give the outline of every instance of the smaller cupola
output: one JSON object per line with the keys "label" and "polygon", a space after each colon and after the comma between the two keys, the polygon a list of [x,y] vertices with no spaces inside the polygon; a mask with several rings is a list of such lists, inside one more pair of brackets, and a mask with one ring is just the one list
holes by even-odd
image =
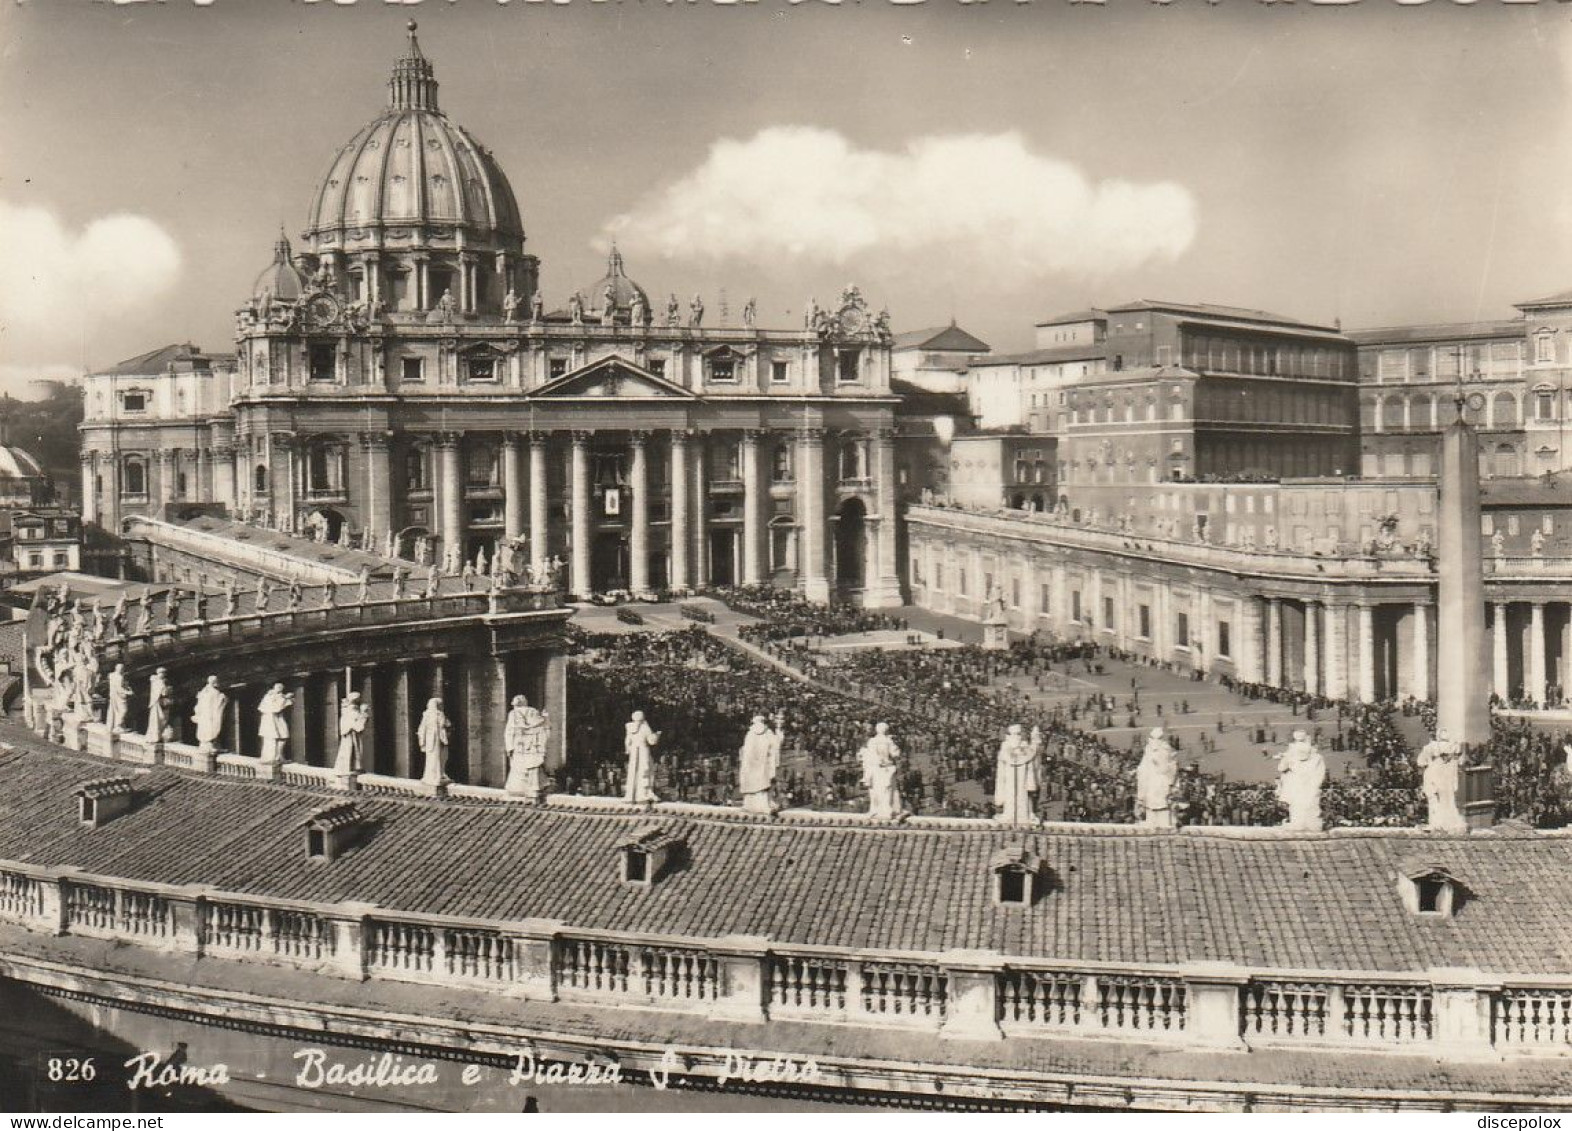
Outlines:
{"label": "smaller cupola", "polygon": [[308,859],[332,861],[352,847],[359,839],[366,826],[366,820],[353,802],[340,802],[314,811],[304,823],[306,838],[306,852]]}
{"label": "smaller cupola", "polygon": [[1042,857],[1025,846],[1010,846],[995,853],[990,862],[994,905],[1006,907],[1030,907],[1044,888],[1043,877],[1044,869]]}
{"label": "smaller cupola", "polygon": [[85,783],[76,790],[80,823],[88,827],[97,828],[132,808],[136,799],[136,792],[131,778],[123,776],[96,780]]}
{"label": "smaller cupola", "polygon": [[1451,872],[1439,863],[1421,861],[1403,865],[1400,870],[1399,889],[1408,912],[1423,916],[1450,917],[1458,911],[1468,894],[1468,888]]}
{"label": "smaller cupola", "polygon": [[621,881],[626,884],[645,887],[651,887],[686,845],[681,835],[663,826],[648,825],[639,827],[617,845]]}

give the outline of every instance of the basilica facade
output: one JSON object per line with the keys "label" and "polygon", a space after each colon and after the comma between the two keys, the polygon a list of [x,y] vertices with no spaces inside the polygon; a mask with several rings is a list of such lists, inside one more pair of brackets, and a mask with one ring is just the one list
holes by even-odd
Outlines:
{"label": "basilica facade", "polygon": [[300,247],[282,236],[237,317],[234,371],[214,370],[211,395],[163,396],[164,372],[89,376],[83,442],[84,517],[114,531],[129,516],[209,503],[253,523],[410,556],[425,551],[452,569],[509,541],[537,564],[560,557],[571,593],[679,591],[715,584],[774,583],[821,601],[837,590],[874,607],[898,604],[895,436],[888,319],[851,286],[823,309],[811,301],[800,329],[762,329],[749,299],[737,325],[715,325],[701,298],[654,297],[634,281],[613,247],[602,278],[554,305],[545,302],[512,187],[492,154],[439,109],[437,80],[412,28],[388,83],[388,107],[340,149],[312,198]]}

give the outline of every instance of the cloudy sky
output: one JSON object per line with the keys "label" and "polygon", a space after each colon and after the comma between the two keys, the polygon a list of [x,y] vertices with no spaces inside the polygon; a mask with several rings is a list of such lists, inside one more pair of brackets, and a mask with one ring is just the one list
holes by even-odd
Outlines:
{"label": "cloudy sky", "polygon": [[712,315],[757,296],[762,324],[797,325],[808,296],[827,302],[852,280],[904,330],[956,320],[1003,351],[1029,347],[1033,320],[1064,310],[1143,296],[1248,305],[1351,326],[1509,316],[1512,302],[1572,287],[1572,19],[1565,4],[1402,5],[1386,0],[1333,8],[1300,3],[975,3],[589,3],[224,0],[121,4],[0,0],[0,387],[111,363],[177,339],[229,349],[234,310],[267,260],[280,222],[294,235],[334,151],[385,105],[385,78],[413,15],[440,82],[442,108],[494,150],[515,186],[550,306],[597,278],[614,234],[633,276],[653,294],[702,292]]}

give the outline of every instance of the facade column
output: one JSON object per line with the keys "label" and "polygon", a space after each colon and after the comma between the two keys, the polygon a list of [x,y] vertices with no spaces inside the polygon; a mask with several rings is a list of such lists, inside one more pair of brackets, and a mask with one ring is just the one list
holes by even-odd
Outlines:
{"label": "facade column", "polygon": [[630,559],[629,582],[634,597],[652,596],[649,575],[649,500],[647,447],[649,436],[648,431],[633,431],[630,435],[631,456],[630,460],[631,512],[630,521]]}
{"label": "facade column", "polygon": [[529,435],[529,556],[531,567],[542,567],[548,559],[549,504],[547,451],[550,433],[533,430]]}
{"label": "facade column", "polygon": [[80,454],[81,479],[82,521],[84,525],[99,522],[99,497],[96,488],[96,474],[97,454],[92,452],[84,451]]}
{"label": "facade column", "polygon": [[213,500],[231,508],[232,515],[238,504],[236,477],[236,448],[232,445],[225,444],[217,446],[212,450],[213,458]]}
{"label": "facade column", "polygon": [[367,495],[363,512],[363,527],[365,535],[365,549],[375,552],[386,535],[394,530],[389,435],[384,430],[361,433],[360,440],[367,467]]}
{"label": "facade column", "polygon": [[566,763],[567,692],[567,656],[560,650],[553,650],[546,658],[544,709],[548,716],[548,745],[545,768],[549,775],[548,781],[554,779],[556,771]]}
{"label": "facade column", "polygon": [[1347,607],[1340,604],[1328,604],[1324,606],[1325,628],[1326,678],[1324,694],[1330,699],[1339,700],[1348,698],[1347,664]]}
{"label": "facade column", "polygon": [[691,539],[689,509],[691,486],[689,482],[688,431],[677,429],[671,433],[670,474],[669,574],[668,583],[672,589],[680,592],[686,589],[691,581],[689,563]]}
{"label": "facade column", "polygon": [[1546,678],[1546,643],[1543,602],[1535,601],[1530,605],[1530,629],[1527,655],[1524,664],[1526,685],[1525,696],[1532,704],[1543,705],[1547,699]]}
{"label": "facade column", "polygon": [[526,497],[523,479],[523,464],[519,433],[506,432],[502,442],[502,483],[504,495],[504,536],[510,543],[525,533],[526,519]]}
{"label": "facade column", "polygon": [[506,781],[507,773],[503,734],[507,711],[505,658],[484,653],[465,656],[464,669],[465,699],[465,725],[467,748],[467,781],[472,785],[500,788]]}
{"label": "facade column", "polygon": [[464,481],[461,453],[461,435],[457,433],[443,433],[438,437],[437,448],[439,469],[437,485],[439,496],[438,508],[445,568],[456,570],[462,568],[464,553],[463,507]]}
{"label": "facade column", "polygon": [[219,745],[221,749],[227,748],[231,752],[238,755],[245,755],[244,717],[242,705],[247,696],[247,689],[243,685],[226,688],[229,697],[228,710],[228,724],[229,735],[227,745],[221,737]]}
{"label": "facade column", "polygon": [[1267,599],[1266,664],[1266,683],[1275,687],[1283,687],[1282,642],[1282,603],[1280,598],[1273,597]]}
{"label": "facade column", "polygon": [[1362,603],[1357,606],[1358,684],[1358,701],[1366,703],[1374,702],[1376,697],[1375,676],[1374,610],[1370,604]]}
{"label": "facade column", "polygon": [[741,452],[744,496],[743,551],[742,559],[743,573],[742,581],[746,585],[756,585],[762,583],[761,551],[764,522],[763,514],[765,499],[759,463],[762,440],[769,433],[756,429],[746,429],[743,433]]}
{"label": "facade column", "polygon": [[572,434],[571,461],[571,553],[570,594],[577,599],[587,598],[591,591],[591,539],[592,535],[589,448],[592,432],[575,430]]}
{"label": "facade column", "polygon": [[1305,690],[1308,694],[1317,695],[1321,693],[1320,665],[1319,660],[1320,645],[1319,618],[1319,604],[1306,601],[1304,607],[1304,642],[1303,677]]}
{"label": "facade column", "polygon": [[868,567],[864,604],[870,607],[895,607],[900,605],[901,599],[897,546],[898,504],[894,445],[895,429],[888,427],[876,429],[873,436],[872,457],[874,481],[878,510],[876,552]]}
{"label": "facade column", "polygon": [[1493,685],[1495,695],[1504,702],[1510,700],[1508,641],[1507,634],[1507,619],[1508,605],[1504,602],[1493,604],[1492,652],[1493,656]]}
{"label": "facade column", "polygon": [[391,771],[394,776],[405,778],[413,777],[412,750],[413,726],[411,712],[410,666],[412,661],[404,657],[394,660],[393,675],[391,682],[389,719],[391,728],[392,765]]}
{"label": "facade column", "polygon": [[693,546],[692,568],[693,586],[697,589],[703,589],[710,584],[708,519],[709,515],[708,446],[706,432],[696,432],[692,450],[693,508],[692,522]]}
{"label": "facade column", "polygon": [[152,463],[156,471],[155,497],[156,507],[155,516],[161,519],[165,517],[165,508],[172,500],[177,453],[173,450],[158,450],[153,453]]}
{"label": "facade column", "polygon": [[1429,605],[1425,602],[1416,602],[1414,606],[1413,667],[1410,680],[1410,693],[1414,698],[1424,701],[1431,699],[1430,676],[1430,652]]}
{"label": "facade column", "polygon": [[829,603],[830,592],[826,571],[826,524],[825,517],[824,432],[823,428],[804,428],[799,434],[797,458],[797,476],[800,531],[799,536],[799,561],[804,597],[812,602]]}
{"label": "facade column", "polygon": [[342,682],[342,670],[333,670],[321,674],[317,677],[323,688],[322,703],[322,716],[320,720],[321,751],[314,764],[330,767],[335,762],[338,740],[338,720],[341,704]]}

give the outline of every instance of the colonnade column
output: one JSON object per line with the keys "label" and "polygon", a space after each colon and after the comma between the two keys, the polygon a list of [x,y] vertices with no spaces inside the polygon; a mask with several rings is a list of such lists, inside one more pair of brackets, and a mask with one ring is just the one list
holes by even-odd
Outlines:
{"label": "colonnade column", "polygon": [[1370,604],[1362,603],[1357,606],[1358,680],[1358,701],[1368,703],[1375,701],[1374,619],[1374,610]]}
{"label": "colonnade column", "polygon": [[523,462],[519,435],[515,432],[506,432],[502,444],[502,481],[504,497],[504,538],[511,542],[525,533],[526,494],[523,479]]}
{"label": "colonnade column", "polygon": [[1431,699],[1430,678],[1430,656],[1429,605],[1425,602],[1415,602],[1414,609],[1413,660],[1409,693],[1416,699],[1427,700]]}
{"label": "colonnade column", "polygon": [[283,760],[309,764],[312,738],[308,730],[308,697],[310,685],[310,675],[295,675],[290,689],[293,699],[290,709],[289,728],[290,734]]}
{"label": "colonnade column", "polygon": [[412,723],[410,707],[410,666],[412,661],[406,658],[399,658],[394,661],[392,685],[392,709],[389,717],[392,730],[392,772],[395,776],[407,778],[413,776],[411,752],[412,746]]}
{"label": "colonnade column", "polygon": [[550,434],[533,430],[529,435],[529,558],[532,567],[541,567],[547,561],[548,525],[548,475],[547,448]]}
{"label": "colonnade column", "polygon": [[1304,602],[1304,656],[1303,677],[1306,693],[1313,695],[1321,694],[1319,605],[1315,602]]}
{"label": "colonnade column", "polygon": [[650,596],[649,565],[649,508],[647,444],[650,433],[644,431],[635,431],[630,434],[631,457],[630,462],[631,505],[632,509],[630,525],[630,588],[635,597]]}
{"label": "colonnade column", "polygon": [[1525,697],[1533,704],[1544,704],[1547,698],[1546,679],[1546,645],[1544,615],[1544,602],[1535,601],[1530,605],[1530,630],[1525,669]]}
{"label": "colonnade column", "polygon": [[760,440],[767,433],[754,429],[745,429],[743,435],[741,452],[744,495],[743,551],[743,584],[756,585],[762,581],[761,542],[764,523],[763,516],[764,496],[759,464]]}
{"label": "colonnade column", "polygon": [[571,459],[571,548],[570,593],[576,598],[587,598],[591,591],[591,505],[589,447],[592,433],[585,431],[573,431],[572,436]]}
{"label": "colonnade column", "polygon": [[323,688],[321,725],[322,747],[318,757],[313,764],[331,766],[336,758],[338,739],[338,721],[341,707],[342,679],[342,670],[331,670],[321,674],[318,678]]}
{"label": "colonnade column", "polygon": [[482,652],[464,657],[464,711],[468,784],[500,788],[505,783],[507,775],[505,751],[502,732],[507,712],[505,658]]}
{"label": "colonnade column", "polygon": [[1506,702],[1510,697],[1507,628],[1507,618],[1508,604],[1501,602],[1493,605],[1492,647],[1493,671],[1493,687],[1495,695]]}
{"label": "colonnade column", "polygon": [[361,764],[356,768],[358,772],[375,772],[377,768],[375,758],[378,747],[379,729],[377,725],[378,714],[382,709],[377,700],[378,694],[375,666],[361,669],[356,689],[359,693],[361,705],[367,709],[366,724],[362,734],[362,753]]}
{"label": "colonnade column", "polygon": [[1340,604],[1330,603],[1324,606],[1325,632],[1324,631],[1326,661],[1324,694],[1330,699],[1343,699],[1348,697],[1347,665],[1347,606]]}
{"label": "colonnade column", "polygon": [[669,587],[680,592],[690,585],[689,503],[691,495],[689,476],[688,446],[689,432],[679,429],[671,433],[670,472]]}
{"label": "colonnade column", "polygon": [[439,494],[440,531],[446,567],[455,570],[461,568],[464,555],[463,538],[463,507],[464,479],[460,447],[460,436],[455,433],[443,433],[437,441],[439,468],[437,487]]}
{"label": "colonnade column", "polygon": [[708,525],[709,511],[709,496],[707,472],[708,458],[706,434],[698,431],[692,453],[693,504],[692,529],[693,558],[692,562],[693,584],[695,588],[705,588],[710,582]]}
{"label": "colonnade column", "polygon": [[807,600],[828,603],[830,595],[826,571],[824,455],[824,430],[820,428],[804,428],[799,434],[797,469],[799,520],[799,558],[804,596]]}
{"label": "colonnade column", "polygon": [[1261,626],[1261,610],[1257,598],[1245,596],[1238,601],[1237,607],[1240,612],[1240,636],[1236,664],[1239,678],[1248,683],[1262,683],[1262,664],[1263,646]]}
{"label": "colonnade column", "polygon": [[1282,603],[1280,598],[1273,597],[1267,599],[1266,666],[1266,684],[1280,688],[1283,684],[1282,655]]}

